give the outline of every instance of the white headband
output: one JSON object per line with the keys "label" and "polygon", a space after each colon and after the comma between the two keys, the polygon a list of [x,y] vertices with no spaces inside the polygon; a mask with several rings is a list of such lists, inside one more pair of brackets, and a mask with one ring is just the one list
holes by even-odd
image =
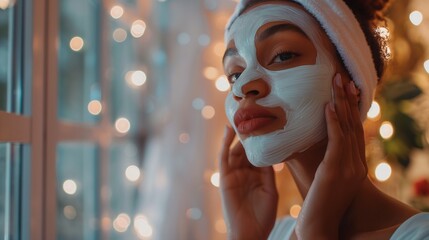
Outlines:
{"label": "white headband", "polygon": [[[361,102],[360,106],[361,120],[366,120],[366,115],[371,105],[377,83],[377,76],[375,67],[370,48],[367,42],[359,23],[351,10],[342,0],[293,0],[300,4],[311,14],[317,19],[335,46],[352,78],[357,86],[360,90],[360,94]],[[225,39],[228,39],[229,29],[241,12],[249,0],[241,0],[238,4],[226,27]]]}

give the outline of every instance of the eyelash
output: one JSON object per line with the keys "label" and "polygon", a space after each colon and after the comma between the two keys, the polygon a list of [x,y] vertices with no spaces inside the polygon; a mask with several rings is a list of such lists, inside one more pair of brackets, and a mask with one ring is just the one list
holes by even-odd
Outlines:
{"label": "eyelash", "polygon": [[[282,54],[286,54],[288,55],[288,59],[284,60],[281,60],[281,62],[287,61],[290,60],[295,57],[299,56],[299,54],[294,52],[288,51],[281,51],[279,52],[274,56],[269,64],[275,64],[279,62],[274,62],[276,58],[282,55]],[[290,56],[291,55],[293,56]]]}
{"label": "eyelash", "polygon": [[[229,75],[228,74],[228,78],[227,76],[229,82],[231,85],[235,83],[236,80],[240,77],[241,73],[242,72],[236,72],[234,73],[233,73]],[[234,79],[232,78],[236,75],[239,75]]]}

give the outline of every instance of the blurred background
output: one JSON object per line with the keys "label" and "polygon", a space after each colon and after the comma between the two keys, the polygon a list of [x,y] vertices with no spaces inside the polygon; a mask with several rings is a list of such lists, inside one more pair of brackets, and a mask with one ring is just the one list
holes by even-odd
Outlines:
{"label": "blurred background", "polygon": [[[222,214],[219,191],[218,157],[226,119],[222,105],[230,86],[223,74],[221,59],[224,50],[223,35],[224,27],[237,2],[230,0],[0,0],[0,239],[226,239],[226,228]],[[379,28],[380,32],[390,39],[391,64],[381,84],[365,125],[369,174],[379,188],[398,199],[423,211],[429,211],[429,11],[426,0],[393,1],[388,13],[387,28]],[[302,201],[286,168],[281,164],[274,166],[280,195],[279,215],[298,215]]]}

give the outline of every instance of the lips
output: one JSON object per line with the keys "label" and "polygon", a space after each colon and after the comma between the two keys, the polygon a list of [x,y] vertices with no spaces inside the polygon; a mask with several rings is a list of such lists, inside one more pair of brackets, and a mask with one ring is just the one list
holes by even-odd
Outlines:
{"label": "lips", "polygon": [[264,109],[260,108],[247,108],[245,109],[239,109],[236,113],[234,117],[234,123],[237,129],[238,133],[243,134],[249,134],[262,128],[273,122],[277,117],[268,111]]}

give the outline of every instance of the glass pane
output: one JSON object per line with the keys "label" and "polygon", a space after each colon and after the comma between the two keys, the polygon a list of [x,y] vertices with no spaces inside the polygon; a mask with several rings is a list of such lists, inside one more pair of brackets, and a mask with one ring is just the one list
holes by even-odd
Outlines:
{"label": "glass pane", "polygon": [[22,211],[22,204],[27,204],[27,201],[22,202],[21,194],[22,186],[21,180],[22,176],[22,169],[23,157],[22,150],[24,145],[7,143],[0,143],[0,237],[6,239],[20,239],[20,231],[24,231],[28,229],[19,229],[22,228],[26,228],[26,225],[21,223],[21,216],[28,214],[23,212]]}
{"label": "glass pane", "polygon": [[60,0],[60,22],[59,27],[60,47],[59,52],[58,107],[58,117],[63,120],[77,122],[93,123],[98,121],[98,116],[101,111],[101,95],[100,91],[98,69],[99,60],[97,54],[100,40],[97,37],[99,33],[98,1],[78,0]]}
{"label": "glass pane", "polygon": [[112,226],[110,234],[110,239],[139,239],[138,236],[142,238],[142,233],[140,229],[135,229],[133,222],[135,223],[134,219],[142,218],[144,216],[138,214],[139,195],[138,192],[142,177],[141,167],[142,163],[139,159],[141,159],[138,149],[134,143],[130,142],[123,142],[121,143],[113,144],[110,150],[109,173],[109,199],[110,199],[109,203],[112,222]]}
{"label": "glass pane", "polygon": [[7,6],[0,1],[0,110],[7,111],[8,97],[10,93],[10,86],[11,88],[10,81],[10,57],[12,49],[11,40],[11,33],[10,35],[12,24],[12,9]]}
{"label": "glass pane", "polygon": [[97,147],[93,144],[87,143],[61,143],[57,149],[57,239],[66,240],[82,239],[83,240],[99,239],[99,212],[98,208],[99,204],[98,167]]}

